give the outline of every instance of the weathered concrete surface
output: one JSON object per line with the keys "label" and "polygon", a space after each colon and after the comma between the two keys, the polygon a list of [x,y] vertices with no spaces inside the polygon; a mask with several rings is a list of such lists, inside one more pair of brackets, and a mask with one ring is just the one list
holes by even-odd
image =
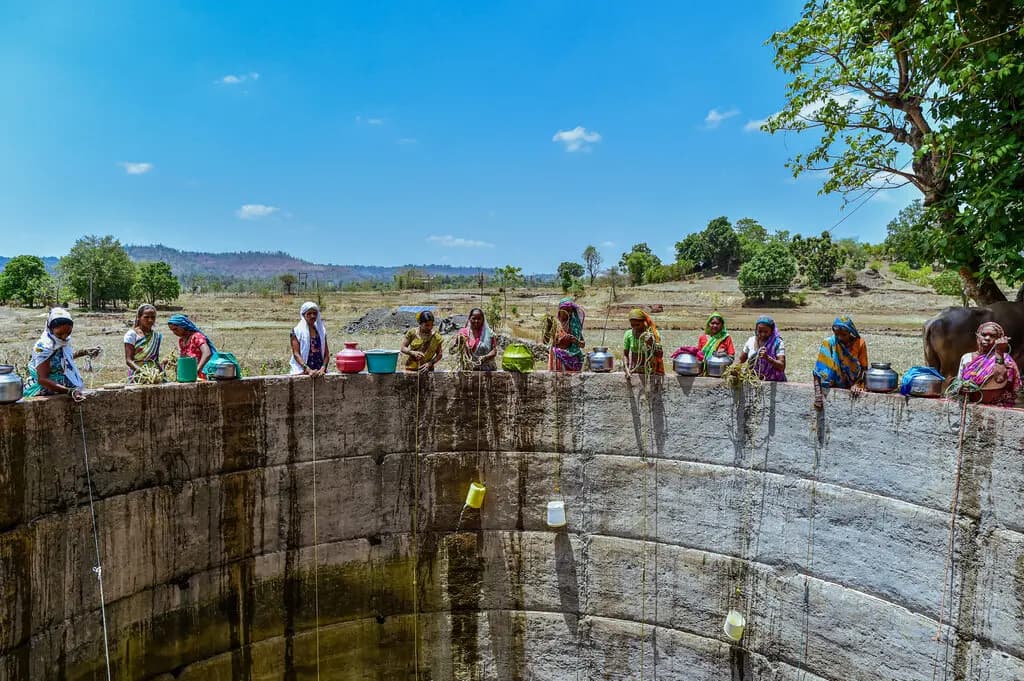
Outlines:
{"label": "weathered concrete surface", "polygon": [[[0,679],[105,679],[93,540],[82,436],[89,451],[115,679],[316,679],[317,637],[313,564],[318,559],[320,679],[516,680],[617,679],[707,680],[954,679],[992,681],[1024,678],[1024,504],[1024,412],[969,408],[948,594],[942,640],[937,642],[957,459],[958,407],[941,402],[835,392],[819,419],[805,385],[772,385],[759,392],[729,390],[718,381],[670,377],[647,384],[618,375],[497,375],[333,376],[316,383],[280,378],[99,393],[80,408],[59,397],[0,408]],[[749,622],[742,645],[730,645],[721,628],[730,607],[745,611]],[[555,496],[565,498],[570,525],[558,533],[545,528],[545,503]],[[482,511],[459,516],[468,483],[477,478],[489,488]],[[314,410],[316,438],[316,527],[313,510]]]}

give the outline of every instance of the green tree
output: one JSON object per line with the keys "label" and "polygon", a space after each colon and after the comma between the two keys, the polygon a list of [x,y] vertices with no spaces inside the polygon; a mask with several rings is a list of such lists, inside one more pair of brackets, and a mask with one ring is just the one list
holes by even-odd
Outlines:
{"label": "green tree", "polygon": [[287,295],[291,295],[293,292],[293,288],[298,280],[295,274],[288,273],[280,274],[278,278],[284,288]]}
{"label": "green tree", "polygon": [[816,128],[821,136],[809,151],[795,155],[788,165],[796,175],[806,171],[827,171],[822,192],[842,192],[850,201],[880,186],[914,185],[921,193],[933,227],[928,237],[945,264],[958,269],[971,298],[982,304],[1006,299],[993,278],[1024,282],[1024,180],[1017,169],[1024,158],[1024,128],[1020,117],[1024,96],[1024,2],[959,3],[954,0],[914,1],[868,0],[809,0],[798,23],[772,37],[776,65],[791,76],[785,108],[766,123],[770,132]]}
{"label": "green tree", "polygon": [[574,281],[584,275],[585,271],[584,267],[578,263],[570,261],[564,261],[557,267],[557,274],[560,281],[563,292],[568,292],[572,286]]}
{"label": "green tree", "polygon": [[180,285],[178,280],[174,275],[169,264],[162,261],[155,262],[142,262],[137,264],[137,272],[135,288],[135,297],[154,306],[159,301],[169,302],[177,299],[180,294]]}
{"label": "green tree", "polygon": [[696,271],[701,271],[710,268],[712,260],[711,248],[703,232],[696,232],[688,235],[683,239],[675,244],[676,259],[688,261],[694,263]]}
{"label": "green tree", "polygon": [[44,262],[39,257],[32,255],[19,255],[9,259],[0,275],[0,300],[5,301],[13,300],[32,308],[35,301],[43,298],[42,292],[48,284],[49,276],[46,270]]}
{"label": "green tree", "polygon": [[660,266],[661,262],[660,258],[652,253],[650,248],[644,241],[634,245],[631,251],[623,254],[620,263],[623,269],[628,273],[631,284],[635,286],[643,283],[645,274],[655,266]]}
{"label": "green tree", "polygon": [[925,209],[919,199],[902,209],[887,225],[887,236],[884,242],[886,253],[895,261],[907,262],[912,268],[918,268],[931,263],[936,259],[935,249],[931,245],[928,222]]}
{"label": "green tree", "polygon": [[733,225],[739,241],[739,258],[742,264],[750,260],[765,246],[769,237],[767,229],[754,219],[750,218],[741,218]]}
{"label": "green tree", "polygon": [[596,248],[592,245],[588,245],[582,255],[587,272],[589,276],[589,282],[592,287],[596,277],[600,271],[600,267],[603,261],[602,257]]}
{"label": "green tree", "polygon": [[811,287],[818,288],[831,284],[842,259],[841,251],[832,241],[829,231],[823,231],[820,237],[803,237],[799,234],[794,236],[790,242],[789,247],[790,253],[795,257],[799,271]]}
{"label": "green tree", "polygon": [[123,302],[127,305],[130,301],[135,281],[135,268],[127,253],[118,240],[111,236],[98,237],[90,235],[78,239],[68,254],[61,258],[59,268],[66,276],[68,285],[82,304],[94,307],[104,307],[112,303]]}
{"label": "green tree", "polygon": [[786,245],[778,241],[770,241],[751,260],[741,266],[738,276],[738,285],[747,300],[756,301],[779,299],[787,294],[797,271],[797,264]]}
{"label": "green tree", "polygon": [[[740,239],[727,217],[721,216],[710,221],[702,232],[689,235],[675,245],[677,259],[693,262],[698,270],[706,270],[713,269],[723,273],[730,273],[735,271],[741,260]],[[749,223],[745,223],[745,227],[750,229]]]}
{"label": "green tree", "polygon": [[861,270],[866,267],[868,258],[868,252],[865,244],[858,241],[852,238],[845,238],[837,241],[836,243],[841,255],[841,264],[845,267],[854,270]]}
{"label": "green tree", "polygon": [[[494,278],[500,289],[503,302],[502,317],[507,317],[507,314],[503,314],[508,307],[507,299],[508,291],[525,283],[525,279],[522,274],[522,269],[509,264],[501,268],[497,268],[494,273]],[[494,316],[492,311],[488,318]],[[494,302],[492,298],[492,307]]]}

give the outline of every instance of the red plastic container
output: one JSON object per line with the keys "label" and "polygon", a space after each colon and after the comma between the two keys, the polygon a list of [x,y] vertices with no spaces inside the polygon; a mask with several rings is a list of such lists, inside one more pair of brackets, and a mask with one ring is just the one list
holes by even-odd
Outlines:
{"label": "red plastic container", "polygon": [[343,373],[358,373],[364,370],[366,365],[365,353],[357,349],[358,342],[344,342],[345,349],[336,354],[336,365],[339,371]]}

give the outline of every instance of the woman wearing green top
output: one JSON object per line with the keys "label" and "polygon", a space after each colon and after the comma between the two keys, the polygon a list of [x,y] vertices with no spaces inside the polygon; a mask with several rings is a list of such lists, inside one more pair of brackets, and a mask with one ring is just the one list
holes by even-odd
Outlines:
{"label": "woman wearing green top", "polygon": [[630,329],[625,332],[623,343],[625,372],[628,376],[635,373],[664,375],[663,349],[661,343],[660,334],[652,318],[645,311],[635,307],[629,314]]}
{"label": "woman wearing green top", "polygon": [[405,366],[405,371],[433,371],[436,364],[440,362],[443,354],[442,339],[441,335],[433,330],[434,324],[434,315],[429,311],[422,311],[417,314],[418,327],[409,330],[404,337],[400,352],[408,357]]}

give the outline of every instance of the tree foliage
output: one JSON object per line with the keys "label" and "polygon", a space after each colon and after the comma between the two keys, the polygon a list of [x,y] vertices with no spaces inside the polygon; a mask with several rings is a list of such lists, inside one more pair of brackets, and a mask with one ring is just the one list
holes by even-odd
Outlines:
{"label": "tree foliage", "polygon": [[902,210],[887,224],[887,236],[884,242],[886,253],[895,261],[907,262],[912,268],[918,268],[931,263],[937,258],[931,243],[929,232],[930,228],[921,200],[916,200]]}
{"label": "tree foliage", "polygon": [[[692,262],[698,271],[713,270],[723,273],[735,272],[741,261],[741,246],[740,239],[727,217],[721,216],[710,221],[702,232],[690,234],[675,245],[677,260]],[[750,223],[755,221],[748,219],[743,225],[749,234],[756,234],[757,230]]]}
{"label": "tree foliage", "polygon": [[811,287],[818,288],[831,284],[842,261],[842,254],[840,250],[832,241],[829,231],[823,231],[820,237],[803,237],[799,234],[794,236],[790,242],[789,249],[796,261],[799,272]]}
{"label": "tree foliage", "polygon": [[596,277],[600,270],[603,259],[598,250],[592,245],[588,245],[582,255],[589,278],[590,285],[593,286]]}
{"label": "tree foliage", "polygon": [[169,302],[177,299],[180,294],[180,285],[178,280],[174,275],[169,264],[161,261],[155,262],[142,262],[137,264],[137,273],[135,287],[135,297],[154,306],[159,301]]}
{"label": "tree foliage", "polygon": [[285,273],[278,276],[278,278],[284,288],[286,295],[292,295],[294,287],[298,280],[297,276],[291,273]]}
{"label": "tree foliage", "polygon": [[654,267],[662,265],[660,258],[652,253],[645,241],[634,245],[630,251],[623,254],[619,264],[627,272],[632,286],[643,284],[645,274]]}
{"label": "tree foliage", "polygon": [[776,65],[791,76],[785,108],[766,123],[768,132],[817,129],[821,137],[809,151],[795,155],[789,164],[795,175],[811,170],[828,172],[822,192],[842,192],[849,202],[880,188],[911,184],[919,190],[935,228],[929,232],[930,242],[947,265],[958,267],[972,298],[982,304],[1005,298],[992,277],[1024,282],[1024,179],[1018,169],[1024,159],[1024,28],[1024,2],[961,3],[954,0],[809,0],[798,23],[772,37]]}
{"label": "tree foliage", "polygon": [[797,273],[797,265],[785,243],[773,241],[768,243],[749,261],[741,266],[738,276],[738,285],[747,300],[756,301],[779,299],[786,295]]}
{"label": "tree foliage", "polygon": [[573,286],[574,282],[583,276],[585,272],[583,265],[572,261],[564,261],[558,265],[557,273],[563,292],[568,292]]}
{"label": "tree foliage", "polygon": [[135,281],[135,268],[127,253],[119,241],[110,235],[99,237],[91,235],[78,239],[69,253],[60,259],[59,268],[67,278],[68,285],[83,305],[90,304],[95,307],[105,307],[109,304],[120,302],[129,303]]}
{"label": "tree foliage", "polygon": [[44,291],[50,278],[46,270],[44,262],[38,257],[33,255],[19,255],[9,259],[0,275],[0,301],[16,301],[31,308],[35,302],[42,299]]}

